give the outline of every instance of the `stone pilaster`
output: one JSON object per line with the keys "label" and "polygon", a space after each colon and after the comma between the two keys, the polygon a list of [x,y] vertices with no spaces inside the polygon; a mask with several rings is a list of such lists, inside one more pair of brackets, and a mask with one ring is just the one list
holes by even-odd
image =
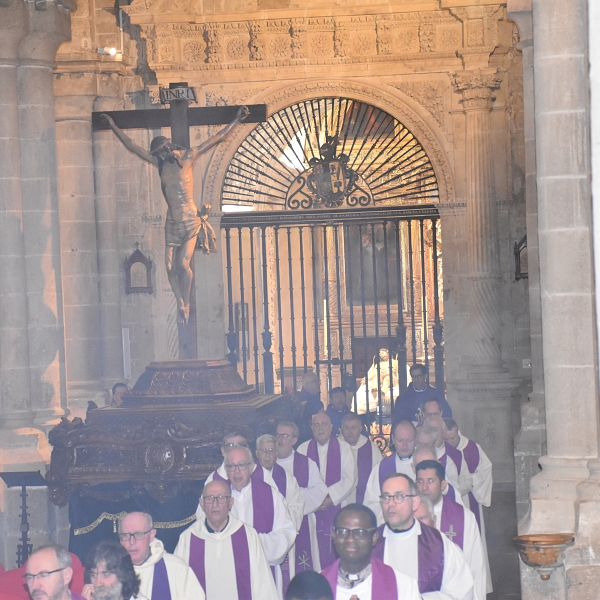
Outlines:
{"label": "stone pilaster", "polygon": [[[94,178],[96,213],[96,234],[98,245],[98,265],[100,308],[102,378],[106,387],[111,387],[115,382],[123,380],[123,357],[121,327],[120,281],[120,270],[118,244],[117,199],[114,163],[114,134],[110,131],[93,132]],[[94,106],[94,111],[115,110],[119,99],[115,97],[97,97]]]}
{"label": "stone pilaster", "polygon": [[533,51],[533,32],[531,0],[508,0],[508,17],[518,25],[520,41],[516,47],[522,52],[525,149],[525,186],[528,268],[528,280],[532,374],[532,391],[521,407],[521,429],[515,437],[515,461],[517,513],[519,519],[525,515],[529,508],[529,480],[539,471],[538,462],[539,456],[545,453],[545,421],[542,334],[542,319],[540,285],[537,196],[535,138]]}
{"label": "stone pilaster", "polygon": [[0,278],[2,282],[0,289],[0,393],[1,410],[0,421],[3,428],[19,427],[32,424],[33,416],[31,409],[29,382],[29,355],[27,311],[27,288],[25,276],[25,252],[23,234],[23,208],[21,187],[20,141],[17,84],[17,61],[19,45],[26,34],[27,18],[25,3],[15,3],[7,8],[0,8],[0,157],[0,196],[1,200],[0,223]]}
{"label": "stone pilaster", "polygon": [[[78,74],[74,75],[63,74],[55,81],[58,180],[61,238],[61,262],[64,302],[66,359],[69,366],[67,383],[69,408],[80,416],[84,415],[89,399],[101,405],[105,402],[101,382],[102,360],[102,347],[98,290],[98,263],[94,190],[94,171],[92,147],[91,115],[95,98],[96,78],[94,74]],[[75,89],[79,95],[71,95]]]}
{"label": "stone pilaster", "polygon": [[43,11],[35,3],[27,2],[26,6],[29,13],[29,31],[20,44],[17,76],[21,146],[21,183],[23,202],[23,226],[25,246],[25,271],[27,287],[27,299],[29,348],[30,389],[36,424],[40,424],[64,414],[66,406],[66,392],[64,346],[64,334],[60,256],[54,97],[52,75],[55,54],[59,45],[70,37],[69,10],[54,2],[47,2]]}

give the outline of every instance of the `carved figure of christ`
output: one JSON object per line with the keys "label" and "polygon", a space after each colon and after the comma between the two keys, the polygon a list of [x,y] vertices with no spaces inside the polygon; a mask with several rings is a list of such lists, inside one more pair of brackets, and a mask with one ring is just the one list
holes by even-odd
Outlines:
{"label": "carved figure of christ", "polygon": [[238,109],[235,119],[217,134],[195,148],[186,148],[176,145],[168,138],[161,136],[154,138],[149,152],[138,145],[119,128],[107,113],[101,116],[126,148],[144,160],[158,167],[162,191],[168,206],[165,229],[166,242],[165,263],[170,284],[177,300],[178,322],[181,326],[187,324],[190,313],[190,295],[193,278],[191,263],[198,234],[203,226],[203,216],[199,211],[194,201],[193,186],[193,169],[198,158],[226,138],[236,126],[249,115],[248,107],[243,106]]}

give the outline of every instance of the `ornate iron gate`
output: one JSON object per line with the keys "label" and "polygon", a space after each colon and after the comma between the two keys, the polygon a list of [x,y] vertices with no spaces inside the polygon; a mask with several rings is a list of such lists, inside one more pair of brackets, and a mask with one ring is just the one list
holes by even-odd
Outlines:
{"label": "ornate iron gate", "polygon": [[346,98],[323,98],[307,101],[282,109],[254,129],[242,143],[229,164],[222,190],[224,246],[226,257],[229,358],[247,382],[266,392],[296,392],[304,372],[314,370],[329,388],[340,385],[353,392],[358,413],[378,411],[380,426],[391,410],[394,400],[407,384],[407,363],[433,363],[432,378],[443,387],[441,232],[437,207],[438,189],[434,169],[421,144],[404,125],[380,108]]}

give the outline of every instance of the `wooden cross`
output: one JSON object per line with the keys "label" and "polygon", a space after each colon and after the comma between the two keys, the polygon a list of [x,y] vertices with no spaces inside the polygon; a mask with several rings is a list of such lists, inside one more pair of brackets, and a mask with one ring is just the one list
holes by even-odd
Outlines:
{"label": "wooden cross", "polygon": [[[225,125],[235,120],[239,106],[201,107],[189,108],[189,104],[196,101],[194,89],[189,87],[186,82],[170,83],[169,88],[160,88],[161,103],[171,105],[169,110],[150,109],[101,112],[92,112],[92,131],[110,130],[109,124],[100,116],[106,114],[111,117],[119,129],[157,129],[171,127],[171,141],[182,148],[190,148],[190,127],[205,125]],[[190,297],[190,314],[186,324],[178,324],[179,342],[179,359],[197,359],[195,292],[195,286],[193,282]],[[265,104],[248,106],[249,115],[244,119],[244,123],[261,123],[267,120],[267,108]]]}

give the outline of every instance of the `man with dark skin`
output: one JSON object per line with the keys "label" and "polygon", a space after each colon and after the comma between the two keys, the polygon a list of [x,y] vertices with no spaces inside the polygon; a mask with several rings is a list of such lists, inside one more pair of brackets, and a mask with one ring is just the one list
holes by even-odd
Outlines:
{"label": "man with dark skin", "polygon": [[160,136],[154,138],[149,152],[138,145],[116,126],[110,115],[103,114],[102,117],[126,148],[144,160],[158,167],[163,195],[168,205],[165,228],[166,242],[166,267],[169,281],[176,298],[178,313],[178,323],[187,324],[190,308],[189,303],[193,274],[191,268],[191,261],[199,234],[205,253],[215,249],[213,240],[214,232],[207,222],[210,205],[205,205],[200,212],[194,201],[193,178],[194,167],[199,157],[224,140],[249,114],[248,108],[242,105],[239,109],[235,119],[218,133],[195,148],[186,149],[173,144],[170,139]]}
{"label": "man with dark skin", "polygon": [[377,600],[384,597],[390,600],[420,600],[417,582],[410,577],[393,569],[371,555],[380,535],[376,525],[376,518],[373,512],[363,505],[351,504],[341,510],[336,517],[333,532],[333,543],[339,559],[322,572],[334,590],[336,600]]}

